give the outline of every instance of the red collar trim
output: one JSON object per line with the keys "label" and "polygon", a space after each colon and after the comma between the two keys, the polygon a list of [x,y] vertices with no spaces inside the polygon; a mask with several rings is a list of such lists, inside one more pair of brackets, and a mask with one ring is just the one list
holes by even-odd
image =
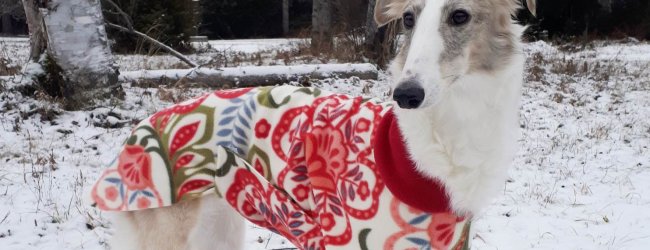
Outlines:
{"label": "red collar trim", "polygon": [[452,213],[449,202],[449,198],[445,191],[444,187],[440,181],[428,178],[424,176],[416,170],[415,164],[410,158],[393,112],[389,111],[383,118],[376,132],[376,142],[374,146],[374,151],[375,161],[382,178],[388,188],[394,196],[403,202],[412,207],[428,213]]}

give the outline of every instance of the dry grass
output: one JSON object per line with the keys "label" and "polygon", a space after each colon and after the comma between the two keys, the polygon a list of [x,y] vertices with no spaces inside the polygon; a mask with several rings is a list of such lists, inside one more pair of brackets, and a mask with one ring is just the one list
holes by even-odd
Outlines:
{"label": "dry grass", "polygon": [[0,76],[9,76],[14,75],[20,72],[20,67],[16,65],[12,67],[12,63],[9,59],[0,57]]}
{"label": "dry grass", "polygon": [[531,66],[528,71],[527,78],[528,81],[535,81],[537,82],[542,80],[543,76],[543,74],[547,71],[542,67],[547,63],[542,53],[540,52],[536,52],[530,56]]}
{"label": "dry grass", "polygon": [[13,39],[8,40],[0,40],[0,76],[9,76],[18,74],[22,70],[21,65],[26,63],[29,51],[29,43],[27,40]]}
{"label": "dry grass", "polygon": [[[20,66],[16,65],[11,59],[11,57],[8,52],[4,49],[0,51],[0,76],[9,76],[14,75],[19,73],[21,69]],[[4,42],[0,41],[0,47],[5,48],[8,46]]]}

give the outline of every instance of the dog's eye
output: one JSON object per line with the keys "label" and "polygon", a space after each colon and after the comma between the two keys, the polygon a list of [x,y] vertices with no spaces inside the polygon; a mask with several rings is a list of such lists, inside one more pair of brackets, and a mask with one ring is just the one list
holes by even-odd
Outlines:
{"label": "dog's eye", "polygon": [[405,28],[410,30],[411,29],[415,26],[415,17],[413,13],[411,12],[405,12],[403,15],[403,24]]}
{"label": "dog's eye", "polygon": [[457,25],[457,26],[465,24],[471,19],[470,15],[466,10],[460,9],[459,10],[455,10],[452,14],[451,13],[450,20],[453,25]]}

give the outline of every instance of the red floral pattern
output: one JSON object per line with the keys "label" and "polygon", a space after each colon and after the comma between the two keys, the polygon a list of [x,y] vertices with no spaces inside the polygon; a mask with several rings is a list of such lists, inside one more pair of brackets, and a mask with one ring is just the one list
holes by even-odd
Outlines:
{"label": "red floral pattern", "polygon": [[165,127],[167,127],[171,117],[174,115],[181,115],[190,113],[202,104],[210,95],[204,95],[195,99],[174,105],[171,107],[162,110],[156,113],[149,118],[149,122],[153,127],[158,129],[158,132],[162,134]]}
{"label": "red floral pattern", "polygon": [[[306,146],[307,161],[309,162],[308,168],[312,177],[312,183],[315,187],[325,189],[331,191],[335,191],[336,187],[335,183],[330,183],[326,180],[328,176],[337,176],[347,170],[347,164],[348,150],[345,146],[344,137],[341,131],[330,126],[326,127],[315,127],[312,131]],[[320,178],[322,175],[324,178]]]}
{"label": "red floral pattern", "polygon": [[[386,250],[398,249],[397,245],[403,245],[407,242],[418,243],[427,243],[421,247],[431,247],[434,249],[462,249],[465,243],[467,219],[463,217],[458,217],[449,213],[430,214],[424,213],[410,207],[396,199],[392,199],[390,207],[391,215],[393,219],[402,230],[395,233],[389,237],[385,243],[384,248]],[[456,243],[452,246],[454,237],[459,238]],[[461,231],[460,235],[456,234]]]}
{"label": "red floral pattern", "polygon": [[[396,200],[384,186],[374,161],[375,132],[376,128],[388,110],[386,105],[343,95],[323,94],[318,90],[309,88],[279,87],[273,88],[222,90],[162,110],[140,124],[133,132],[116,161],[100,178],[92,190],[93,199],[101,210],[126,211],[168,206],[181,200],[199,197],[207,190],[215,190],[247,219],[282,235],[301,249],[360,249],[362,245],[369,249],[457,249],[467,241],[467,220],[448,214],[425,214]],[[152,171],[163,171],[171,176],[152,175]],[[388,207],[390,211],[379,211]]]}
{"label": "red floral pattern", "polygon": [[359,119],[355,127],[357,132],[366,132],[370,129],[371,123],[368,119],[362,118],[360,119]]}
{"label": "red floral pattern", "polygon": [[322,213],[320,216],[320,224],[323,229],[323,230],[328,231],[332,230],[332,229],[336,223],[335,218],[334,220],[334,215],[331,213],[325,212],[327,213]]}
{"label": "red floral pattern", "polygon": [[214,181],[208,180],[202,180],[198,179],[200,180],[192,180],[188,181],[181,185],[180,189],[178,191],[177,199],[181,200],[183,196],[188,193],[197,190],[202,189],[206,189],[212,185]]}
{"label": "red floral pattern", "polygon": [[357,193],[360,197],[363,200],[367,199],[370,195],[370,192],[368,186],[368,182],[366,181],[361,181],[358,188],[357,189]]}
{"label": "red floral pattern", "polygon": [[262,119],[256,124],[255,129],[255,133],[256,137],[261,138],[267,138],[270,132],[271,128],[271,125],[266,119]]}
{"label": "red floral pattern", "polygon": [[169,155],[175,155],[177,150],[185,146],[195,135],[200,124],[200,122],[198,121],[193,123],[186,125],[180,128],[176,133],[172,139],[169,151]]}
{"label": "red floral pattern", "polygon": [[[250,221],[260,226],[268,228],[283,235],[293,243],[298,246],[320,246],[316,249],[324,249],[320,240],[321,236],[320,226],[307,214],[297,206],[288,200],[285,193],[273,187],[270,183],[266,185],[262,184],[263,177],[255,173],[242,168],[235,171],[233,185],[228,186],[225,197],[228,202]],[[242,161],[241,165],[246,165]]]}
{"label": "red floral pattern", "polygon": [[151,204],[150,200],[144,197],[139,197],[137,201],[137,207],[140,209],[144,209],[149,208]]}
{"label": "red floral pattern", "polygon": [[143,147],[139,145],[126,145],[118,159],[119,163],[117,170],[125,184],[130,190],[137,190],[146,188],[152,185],[151,174],[151,158],[148,153],[146,153]]}
{"label": "red floral pattern", "polygon": [[[281,171],[278,180],[280,187],[286,189],[296,185],[309,185],[313,190],[313,202],[305,203],[293,193],[295,199],[304,207],[309,207],[309,204],[317,204],[311,211],[326,217],[326,222],[333,221],[331,230],[327,230],[324,240],[329,245],[344,245],[349,243],[352,238],[352,231],[348,216],[360,219],[372,218],[377,213],[379,202],[378,197],[384,188],[383,183],[377,179],[378,173],[371,159],[372,148],[366,143],[373,140],[371,126],[380,120],[383,108],[376,109],[372,105],[368,117],[352,117],[353,111],[361,109],[362,103],[360,98],[350,99],[346,96],[335,95],[316,99],[311,107],[295,108],[284,114],[274,132],[274,149],[278,155],[286,157],[287,167]],[[288,149],[282,149],[282,137],[291,143],[286,144]],[[300,133],[308,130],[310,133]]]}
{"label": "red floral pattern", "polygon": [[110,201],[115,201],[118,197],[118,191],[116,187],[111,186],[105,190],[105,197]]}
{"label": "red floral pattern", "polygon": [[235,89],[219,90],[215,92],[215,95],[220,98],[227,99],[232,99],[240,97],[251,91],[254,88],[238,88],[240,89]]}
{"label": "red floral pattern", "polygon": [[309,187],[305,186],[306,185],[299,184],[291,192],[295,198],[299,201],[303,201],[307,199],[309,196],[310,191]]}
{"label": "red floral pattern", "polygon": [[186,166],[193,160],[195,156],[190,154],[188,155],[184,155],[182,156],[177,160],[173,170],[175,172],[182,168]]}

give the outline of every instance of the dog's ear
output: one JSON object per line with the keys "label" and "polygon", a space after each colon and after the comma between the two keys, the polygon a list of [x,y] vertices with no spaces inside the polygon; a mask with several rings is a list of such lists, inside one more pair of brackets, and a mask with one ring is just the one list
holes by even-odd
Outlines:
{"label": "dog's ear", "polygon": [[374,16],[375,20],[379,27],[386,25],[388,23],[401,17],[405,8],[408,3],[408,0],[376,0],[376,3],[374,11]]}
{"label": "dog's ear", "polygon": [[532,14],[533,16],[537,16],[536,9],[536,0],[526,0],[526,4],[528,9]]}

